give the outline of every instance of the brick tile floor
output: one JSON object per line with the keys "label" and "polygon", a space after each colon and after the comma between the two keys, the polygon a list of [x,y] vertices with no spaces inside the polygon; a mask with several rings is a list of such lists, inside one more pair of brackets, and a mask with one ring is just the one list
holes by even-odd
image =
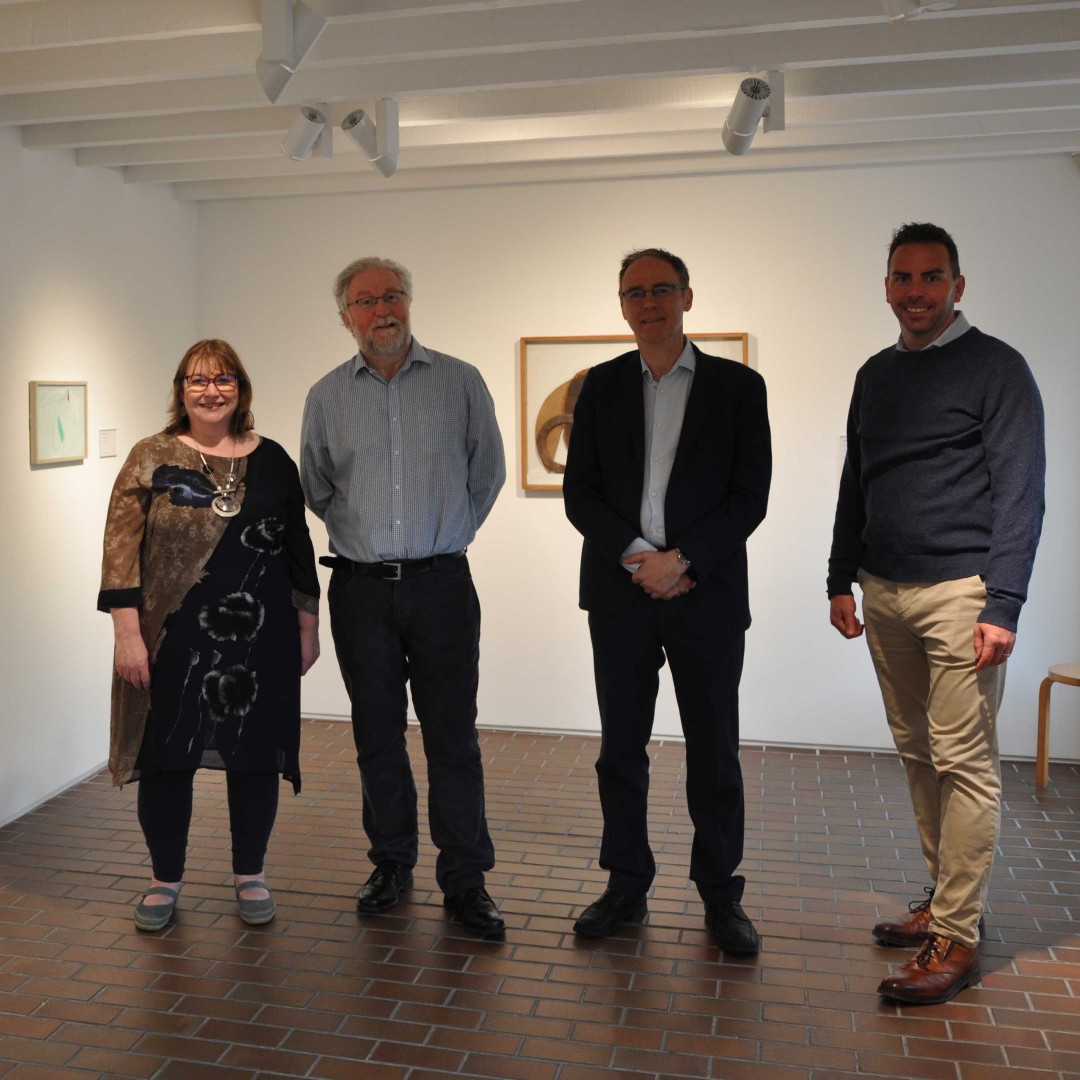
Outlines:
{"label": "brick tile floor", "polygon": [[[175,924],[157,936],[136,932],[130,915],[148,875],[132,787],[117,792],[102,772],[0,830],[0,1079],[90,1076],[243,1080],[257,1076],[415,1080],[452,1076],[562,1080],[705,1078],[720,1080],[835,1080],[855,1076],[970,1080],[1080,1078],[1080,767],[1055,763],[1050,788],[1037,792],[1031,763],[1006,763],[1001,849],[990,894],[982,981],[947,1005],[899,1010],[876,997],[876,983],[908,953],[876,947],[867,932],[875,920],[920,896],[925,879],[900,766],[891,754],[744,746],[747,805],[745,906],[765,937],[759,958],[719,956],[703,928],[700,905],[686,879],[691,833],[683,798],[683,747],[673,742],[654,743],[651,827],[659,866],[647,923],[605,941],[577,943],[571,918],[604,887],[597,860],[600,819],[592,765],[599,745],[591,736],[483,731],[489,817],[499,859],[488,883],[509,924],[505,942],[477,942],[445,919],[425,836],[413,891],[391,914],[358,920],[353,899],[368,873],[350,728],[344,723],[307,721],[303,735],[304,794],[284,795],[267,867],[280,907],[275,923],[250,929],[237,918],[230,885],[226,802],[221,775],[202,772],[198,781],[188,874]],[[409,731],[414,761],[422,755],[416,731]]]}

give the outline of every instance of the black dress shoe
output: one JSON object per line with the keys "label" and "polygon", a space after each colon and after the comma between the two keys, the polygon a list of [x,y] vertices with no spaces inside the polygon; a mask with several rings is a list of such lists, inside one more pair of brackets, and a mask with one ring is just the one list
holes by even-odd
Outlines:
{"label": "black dress shoe", "polygon": [[485,938],[501,937],[505,930],[505,924],[494,902],[484,888],[477,886],[444,897],[444,907],[463,924],[466,930],[478,937]]}
{"label": "black dress shoe", "polygon": [[387,861],[377,866],[360,892],[357,899],[357,911],[363,914],[376,914],[389,910],[397,904],[403,891],[413,887],[413,874],[411,869]]}
{"label": "black dress shoe", "polygon": [[599,899],[587,907],[574,924],[574,933],[581,937],[595,939],[613,935],[625,922],[641,922],[647,913],[647,904],[645,896],[628,898],[608,889]]}
{"label": "black dress shoe", "polygon": [[718,947],[730,955],[756,955],[760,950],[760,938],[751,921],[738,902],[730,900],[708,901],[705,906],[705,923]]}

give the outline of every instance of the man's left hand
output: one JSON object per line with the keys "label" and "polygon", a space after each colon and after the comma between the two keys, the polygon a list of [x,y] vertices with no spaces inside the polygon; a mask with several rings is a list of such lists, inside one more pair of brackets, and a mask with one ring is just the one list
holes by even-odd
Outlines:
{"label": "man's left hand", "polygon": [[643,588],[646,593],[654,599],[669,599],[679,596],[688,591],[693,585],[693,581],[687,577],[688,567],[679,561],[674,549],[667,551],[642,551],[629,556],[624,562],[638,565],[631,579]]}
{"label": "man's left hand", "polygon": [[1016,639],[1015,633],[990,623],[976,623],[974,630],[974,648],[977,662],[976,670],[998,665],[1006,661],[1012,653]]}

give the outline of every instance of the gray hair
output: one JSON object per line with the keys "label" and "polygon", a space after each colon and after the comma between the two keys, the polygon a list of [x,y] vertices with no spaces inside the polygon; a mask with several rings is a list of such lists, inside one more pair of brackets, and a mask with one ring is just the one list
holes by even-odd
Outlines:
{"label": "gray hair", "polygon": [[347,309],[346,295],[349,283],[357,274],[368,270],[377,269],[387,270],[397,275],[403,286],[405,294],[411,299],[413,295],[412,279],[409,270],[399,263],[392,260],[375,256],[366,256],[353,261],[336,276],[333,289],[335,298],[340,312],[344,315]]}

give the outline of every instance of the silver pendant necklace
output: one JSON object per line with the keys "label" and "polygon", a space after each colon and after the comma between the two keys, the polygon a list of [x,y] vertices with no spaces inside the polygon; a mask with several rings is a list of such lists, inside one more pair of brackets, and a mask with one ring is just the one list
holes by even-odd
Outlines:
{"label": "silver pendant necklace", "polygon": [[236,516],[241,508],[241,501],[235,496],[238,486],[236,472],[237,460],[234,456],[231,460],[228,472],[218,481],[215,472],[208,462],[200,447],[196,443],[196,448],[202,462],[204,472],[214,485],[214,496],[211,503],[211,507],[216,515],[223,518],[230,518]]}

